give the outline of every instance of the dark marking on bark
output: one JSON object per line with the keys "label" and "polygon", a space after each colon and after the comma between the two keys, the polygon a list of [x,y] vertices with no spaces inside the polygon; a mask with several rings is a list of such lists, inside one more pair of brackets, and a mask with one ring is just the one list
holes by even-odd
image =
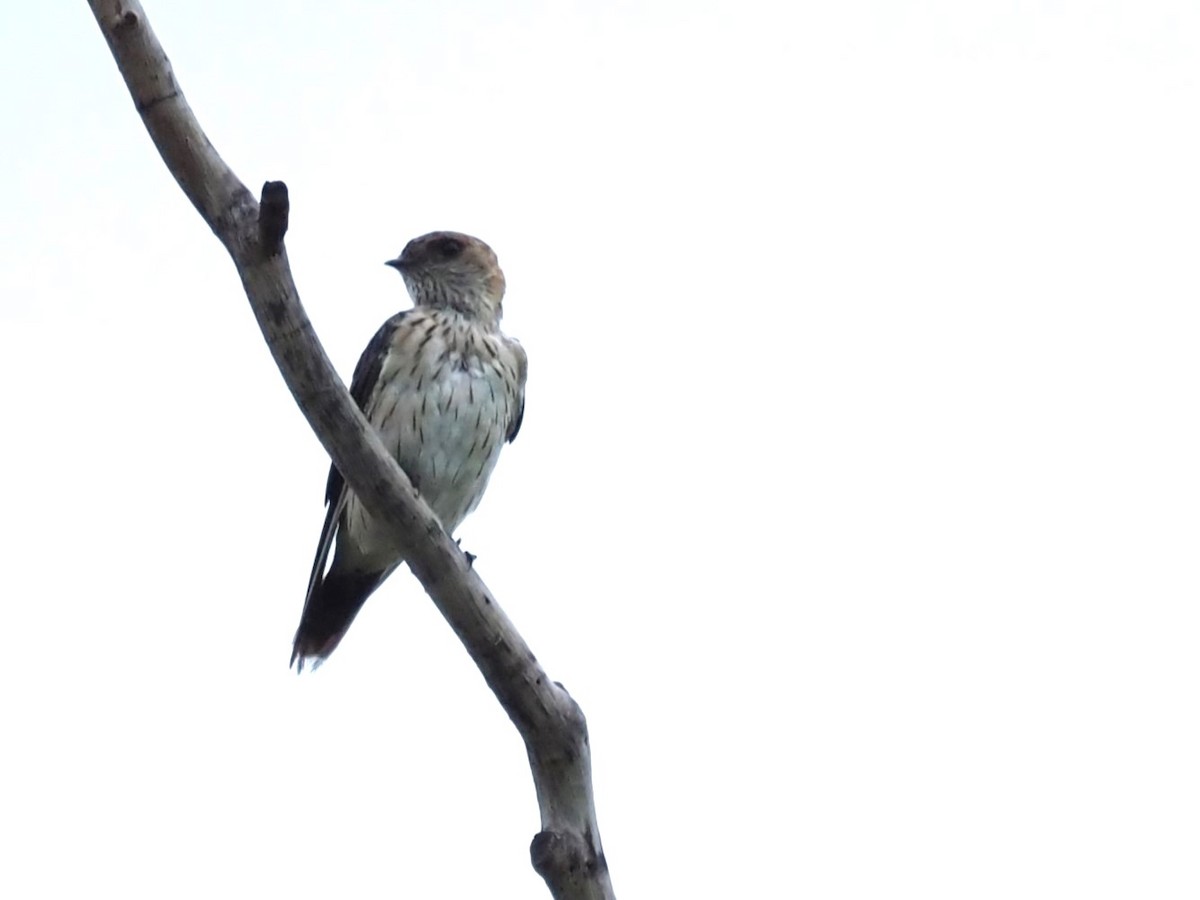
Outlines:
{"label": "dark marking on bark", "polygon": [[180,95],[178,90],[173,90],[165,94],[157,96],[137,105],[137,112],[143,116],[158,106],[172,100],[178,99]]}
{"label": "dark marking on bark", "polygon": [[281,327],[288,317],[287,312],[286,304],[279,300],[274,298],[268,298],[264,305],[264,308],[269,319],[274,326]]}
{"label": "dark marking on bark", "polygon": [[131,30],[135,28],[139,25],[139,18],[135,12],[131,10],[124,10],[119,15],[114,24],[115,30]]}

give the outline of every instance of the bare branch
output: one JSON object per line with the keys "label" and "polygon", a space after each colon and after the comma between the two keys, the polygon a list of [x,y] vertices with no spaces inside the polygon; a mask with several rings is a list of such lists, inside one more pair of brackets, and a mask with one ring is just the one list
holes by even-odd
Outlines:
{"label": "bare branch", "polygon": [[613,894],[597,826],[591,782],[589,741],[583,712],[564,689],[551,681],[475,572],[371,429],[328,360],[299,301],[283,244],[288,218],[287,190],[281,181],[264,184],[261,206],[216,152],[188,106],[164,52],[137,0],[88,0],[139,113],[169,171],[231,255],[267,344],[294,398],[345,479],[375,518],[389,523],[409,565],[470,654],[526,743],[541,813],[541,829],[531,845],[532,862],[558,900],[604,900]]}

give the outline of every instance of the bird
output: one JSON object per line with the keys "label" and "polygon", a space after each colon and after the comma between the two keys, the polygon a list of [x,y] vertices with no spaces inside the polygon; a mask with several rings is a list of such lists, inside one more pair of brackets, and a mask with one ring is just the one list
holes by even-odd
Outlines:
{"label": "bird", "polygon": [[[399,270],[413,305],[388,319],[377,331],[358,361],[351,379],[350,394],[449,535],[480,502],[504,443],[514,441],[523,422],[527,356],[520,343],[499,330],[506,282],[494,251],[482,240],[459,232],[437,231],[412,239],[398,256],[385,264]],[[326,487],[326,513],[290,658],[298,673],[321,664],[339,644],[368,597],[403,563],[403,553],[350,489],[335,464],[331,465]]]}

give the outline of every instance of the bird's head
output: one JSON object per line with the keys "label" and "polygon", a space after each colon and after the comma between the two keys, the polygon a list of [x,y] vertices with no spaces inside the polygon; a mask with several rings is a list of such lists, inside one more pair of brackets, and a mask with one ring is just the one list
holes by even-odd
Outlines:
{"label": "bird's head", "polygon": [[486,243],[469,235],[439,230],[411,240],[397,258],[386,263],[400,271],[416,307],[451,309],[492,324],[499,323],[505,283],[496,255]]}

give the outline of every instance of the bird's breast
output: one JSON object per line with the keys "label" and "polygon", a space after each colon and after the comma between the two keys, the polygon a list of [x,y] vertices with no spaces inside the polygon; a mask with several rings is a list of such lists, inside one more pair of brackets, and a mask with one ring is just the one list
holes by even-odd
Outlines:
{"label": "bird's breast", "polygon": [[[386,445],[447,530],[452,532],[479,502],[494,467],[519,401],[515,375],[504,363],[500,338],[440,323],[422,325],[393,341],[382,366],[380,380],[366,414]],[[385,552],[381,537],[357,502],[351,500],[347,523],[356,542],[371,555]]]}

